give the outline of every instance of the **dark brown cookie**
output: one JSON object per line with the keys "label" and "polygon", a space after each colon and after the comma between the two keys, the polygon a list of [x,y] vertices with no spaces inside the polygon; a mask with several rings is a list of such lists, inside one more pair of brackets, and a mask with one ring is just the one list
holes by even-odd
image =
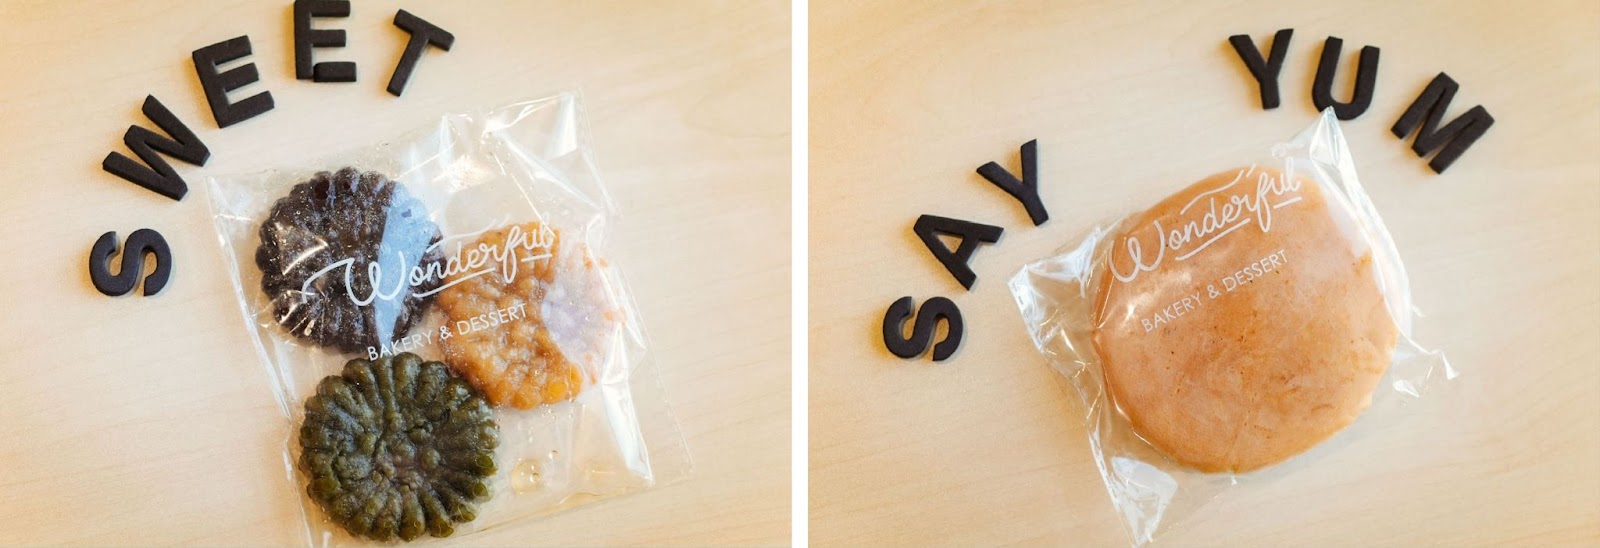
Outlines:
{"label": "dark brown cookie", "polygon": [[262,289],[273,303],[274,319],[293,335],[346,352],[365,352],[367,348],[391,343],[404,335],[419,318],[431,292],[441,284],[440,276],[411,276],[419,266],[424,271],[442,259],[433,245],[442,238],[422,202],[407,192],[403,186],[376,172],[360,172],[348,167],[333,173],[323,172],[296,186],[274,205],[259,231],[261,242],[255,259],[262,272]]}

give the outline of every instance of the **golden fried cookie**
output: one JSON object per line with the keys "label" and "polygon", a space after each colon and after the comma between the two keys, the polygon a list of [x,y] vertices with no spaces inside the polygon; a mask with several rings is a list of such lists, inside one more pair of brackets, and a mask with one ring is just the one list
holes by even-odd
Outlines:
{"label": "golden fried cookie", "polygon": [[584,244],[565,242],[554,227],[535,222],[489,231],[459,250],[460,261],[488,258],[483,268],[465,269],[446,278],[447,288],[438,294],[437,303],[445,315],[451,337],[444,340],[445,362],[479,388],[491,403],[524,409],[574,398],[597,373],[621,324],[621,314],[608,291],[600,262],[593,258]]}
{"label": "golden fried cookie", "polygon": [[1211,176],[1130,217],[1111,243],[1096,307],[1093,339],[1111,399],[1139,436],[1181,464],[1206,472],[1246,471],[1277,463],[1311,448],[1347,426],[1370,405],[1371,394],[1388,366],[1398,333],[1377,281],[1370,247],[1357,235],[1355,221],[1311,180],[1252,165]]}

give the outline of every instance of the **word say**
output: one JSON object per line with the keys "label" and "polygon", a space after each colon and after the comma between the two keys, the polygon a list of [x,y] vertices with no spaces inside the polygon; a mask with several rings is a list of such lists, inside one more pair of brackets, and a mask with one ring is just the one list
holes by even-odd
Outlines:
{"label": "word say", "polygon": [[[919,358],[933,344],[932,361],[945,361],[958,349],[964,335],[964,323],[959,309],[954,302],[942,296],[930,299],[918,307],[912,296],[904,296],[892,303],[884,315],[882,326],[882,337],[886,348],[894,355],[907,359]],[[912,229],[929,251],[963,287],[969,291],[977,279],[969,264],[971,257],[982,244],[998,242],[1003,233],[1002,227],[927,214],[919,216]],[[1049,216],[1038,195],[1037,158],[1037,140],[1022,144],[1020,151],[1022,174],[1020,179],[993,161],[976,169],[978,174],[1017,200],[1022,204],[1032,223],[1037,226],[1047,221]],[[940,234],[955,237],[960,241],[954,251],[939,238]],[[946,326],[946,336],[935,345],[933,339],[941,322]],[[914,319],[910,334],[906,335],[905,324]]]}

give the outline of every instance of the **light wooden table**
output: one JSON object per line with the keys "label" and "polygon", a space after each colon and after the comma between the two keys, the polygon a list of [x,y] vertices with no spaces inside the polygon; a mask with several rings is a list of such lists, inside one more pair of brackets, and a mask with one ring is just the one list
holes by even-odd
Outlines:
{"label": "light wooden table", "polygon": [[[1365,417],[1302,471],[1229,490],[1158,539],[1176,545],[1600,544],[1600,178],[1600,6],[1591,1],[1508,4],[1497,2],[1026,2],[936,6],[920,1],[868,2],[816,1],[811,5],[810,540],[819,545],[1125,544],[1090,454],[1076,397],[1032,348],[1005,284],[1022,263],[1052,252],[1092,224],[1257,154],[1313,121],[1309,87],[1324,37],[1344,38],[1343,78],[1362,44],[1383,49],[1375,99],[1367,114],[1343,126],[1364,180],[1407,262],[1420,309],[1419,339],[1446,351],[1463,376],[1398,414]],[[1482,103],[1498,124],[1443,175],[1435,175],[1388,128],[1439,70],[1461,82],[1451,115]],[[878,328],[887,305],[902,295],[951,297],[966,317],[967,339],[951,362],[901,361],[883,349]],[[1003,239],[975,253],[976,286],[965,292],[912,235],[911,224],[923,212],[1003,225]],[[1296,29],[1282,76],[1283,106],[1266,112],[1226,37],[1247,32],[1260,42],[1286,26]],[[1041,193],[1052,219],[1033,228],[1019,204],[972,172],[992,159],[1015,171],[1019,144],[1038,138]]]}
{"label": "light wooden table", "polygon": [[[317,84],[293,80],[290,2],[0,2],[0,155],[3,159],[0,246],[7,250],[7,283],[0,297],[0,544],[282,544],[299,542],[296,497],[281,479],[279,412],[243,326],[209,218],[203,175],[256,171],[395,135],[452,111],[493,106],[582,86],[601,170],[624,215],[613,236],[615,259],[630,277],[665,385],[696,463],[695,476],[682,483],[488,531],[471,542],[489,544],[783,544],[790,533],[789,206],[789,7],[783,2],[632,3],[357,2],[350,19],[328,23],[349,30],[349,47],[317,56],[360,63],[357,84]],[[175,203],[101,171],[99,164],[131,123],[148,124],[137,109],[146,94],[156,95],[207,142],[214,156],[204,169],[179,164],[192,186],[187,199]],[[90,246],[103,230],[126,234],[142,226],[161,230],[177,254],[177,271],[165,292],[153,298],[102,296],[91,287],[83,264]],[[271,90],[277,109],[224,131],[214,125],[191,67],[191,50],[248,33],[263,82],[241,91]],[[455,33],[452,52],[428,52],[399,100],[383,91],[407,36],[390,24],[402,7]]]}

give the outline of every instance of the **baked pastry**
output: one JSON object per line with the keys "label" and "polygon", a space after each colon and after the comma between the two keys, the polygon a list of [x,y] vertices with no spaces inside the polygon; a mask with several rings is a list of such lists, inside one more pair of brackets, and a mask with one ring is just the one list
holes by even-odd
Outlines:
{"label": "baked pastry", "polygon": [[1179,463],[1205,472],[1243,472],[1276,463],[1307,450],[1347,426],[1370,404],[1371,395],[1390,362],[1397,335],[1374,271],[1372,251],[1357,234],[1353,218],[1314,182],[1258,165],[1215,174],[1130,217],[1111,244],[1095,307],[1093,341],[1111,400],[1141,438]]}
{"label": "baked pastry", "polygon": [[443,340],[446,362],[484,392],[490,403],[528,409],[541,404],[567,400],[576,396],[598,368],[621,325],[621,312],[611,298],[602,272],[603,264],[592,257],[584,244],[566,241],[554,227],[537,222],[510,226],[483,234],[467,249],[490,250],[488,254],[504,253],[508,258],[487,275],[460,274],[449,277],[437,300],[453,336]]}
{"label": "baked pastry", "polygon": [[[414,269],[441,261],[438,251],[431,248],[442,236],[421,201],[409,194],[404,186],[376,172],[360,172],[348,167],[333,173],[322,172],[292,188],[288,195],[276,201],[259,230],[260,241],[255,260],[262,273],[261,288],[272,301],[275,320],[293,335],[345,352],[364,352],[369,348],[389,344],[403,336],[419,318],[431,291],[442,283],[438,276],[411,277]],[[378,264],[378,279],[372,279],[370,265]]]}
{"label": "baked pastry", "polygon": [[486,400],[441,362],[425,362],[413,353],[402,354],[373,361],[357,359],[348,362],[341,375],[325,377],[305,405],[305,417],[299,433],[300,469],[308,478],[307,494],[331,519],[353,535],[379,541],[412,540],[426,532],[438,538],[452,534],[455,524],[475,520],[477,503],[489,497],[488,479],[495,471],[494,450],[498,444],[498,429]]}

